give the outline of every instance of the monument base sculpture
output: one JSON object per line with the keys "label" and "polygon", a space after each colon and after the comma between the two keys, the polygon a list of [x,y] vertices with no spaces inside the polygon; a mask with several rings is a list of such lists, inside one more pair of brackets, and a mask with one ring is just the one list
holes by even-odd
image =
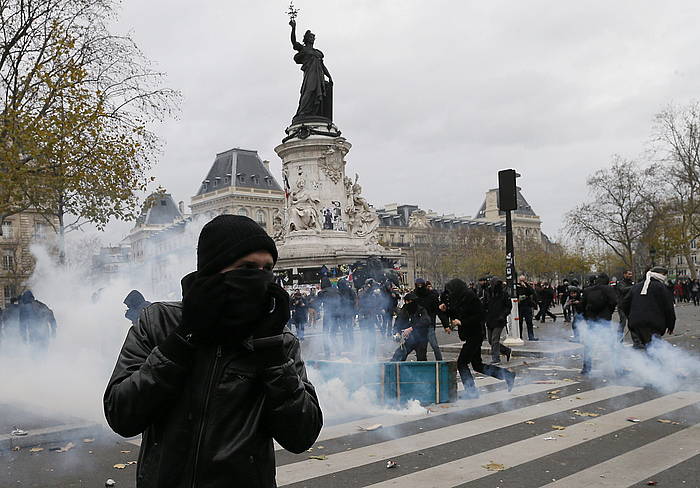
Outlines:
{"label": "monument base sculpture", "polygon": [[400,260],[401,250],[383,248],[378,242],[379,217],[362,195],[357,175],[354,180],[345,175],[345,158],[352,145],[344,138],[339,136],[340,132],[332,123],[319,121],[314,123],[294,124],[287,129],[288,137],[274,149],[282,160],[282,172],[287,194],[285,212],[276,222],[278,227],[275,238],[278,242],[279,259],[276,268],[280,270],[296,269],[302,274],[301,270],[325,266],[329,268],[352,263],[372,256]]}

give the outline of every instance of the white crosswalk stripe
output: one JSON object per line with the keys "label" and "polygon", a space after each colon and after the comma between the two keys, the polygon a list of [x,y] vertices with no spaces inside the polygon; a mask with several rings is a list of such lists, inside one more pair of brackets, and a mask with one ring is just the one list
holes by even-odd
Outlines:
{"label": "white crosswalk stripe", "polygon": [[637,484],[658,473],[700,454],[700,424],[696,424],[688,428],[672,434],[609,460],[548,484],[542,488],[568,488],[576,486],[595,486],[599,488],[624,488]]}
{"label": "white crosswalk stripe", "polygon": [[[310,460],[279,466],[277,470],[278,485],[282,486],[315,477],[326,475],[371,463],[381,459],[400,456],[404,454],[496,430],[537,418],[581,407],[585,405],[639,390],[639,388],[624,386],[609,386],[606,387],[514,410],[504,412],[406,437],[380,443],[328,456],[323,463]],[[420,482],[402,486],[427,486]]]}
{"label": "white crosswalk stripe", "polygon": [[493,474],[485,467],[496,459],[507,460],[507,467],[514,467],[564,449],[570,448],[587,441],[635,425],[625,419],[633,415],[641,421],[650,419],[667,412],[700,402],[700,392],[681,392],[656,399],[595,418],[587,422],[576,424],[566,429],[565,437],[557,437],[555,441],[544,442],[545,438],[556,436],[561,432],[554,431],[451,462],[446,463],[411,474],[371,485],[372,488],[386,488],[396,486],[413,486],[425,488],[450,488]]}

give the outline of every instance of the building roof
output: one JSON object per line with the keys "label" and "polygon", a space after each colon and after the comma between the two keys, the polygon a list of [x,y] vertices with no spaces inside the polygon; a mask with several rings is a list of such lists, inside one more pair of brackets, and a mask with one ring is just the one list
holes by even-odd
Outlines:
{"label": "building roof", "polygon": [[234,148],[217,155],[205,179],[200,185],[197,196],[223,188],[234,186],[240,188],[275,190],[282,191],[280,186],[258,155],[257,151]]}
{"label": "building roof", "polygon": [[[439,228],[486,227],[493,228],[500,231],[504,229],[505,225],[500,222],[487,222],[479,221],[466,217],[460,217],[453,215],[438,215],[430,213],[425,216],[432,225]],[[420,210],[417,205],[386,205],[385,208],[376,210],[382,226],[403,227],[408,227],[411,214],[415,211]]]}
{"label": "building roof", "polygon": [[[512,214],[518,215],[536,217],[537,215],[522,194],[520,187],[517,187],[517,202],[518,208]],[[486,218],[486,200],[484,200],[481,206],[476,215],[476,218]],[[493,189],[489,191],[496,191],[497,202],[498,200],[498,189]],[[499,211],[500,216],[506,214],[503,212]]]}
{"label": "building roof", "polygon": [[183,218],[183,216],[178,207],[169,193],[153,193],[147,198],[141,213],[137,221],[137,225],[156,226],[161,226],[170,224]]}

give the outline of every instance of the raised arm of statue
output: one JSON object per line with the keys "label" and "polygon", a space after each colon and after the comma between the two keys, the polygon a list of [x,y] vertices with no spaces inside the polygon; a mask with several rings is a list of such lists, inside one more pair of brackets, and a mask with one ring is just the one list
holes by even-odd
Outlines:
{"label": "raised arm of statue", "polygon": [[296,22],[293,18],[289,23],[291,27],[291,41],[292,45],[295,50],[300,50],[304,47],[297,41],[295,30],[296,26]]}
{"label": "raised arm of statue", "polygon": [[331,84],[333,84],[333,81],[331,76],[328,70],[325,65],[326,64],[322,64],[322,68],[323,72],[328,79]]}

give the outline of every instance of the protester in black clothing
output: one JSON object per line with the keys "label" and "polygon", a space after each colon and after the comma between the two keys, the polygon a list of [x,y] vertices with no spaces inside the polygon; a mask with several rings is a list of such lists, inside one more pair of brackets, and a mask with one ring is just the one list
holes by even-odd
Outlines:
{"label": "protester in black clothing", "polygon": [[132,322],[132,326],[138,323],[139,316],[142,310],[151,305],[151,302],[146,301],[143,295],[138,290],[131,290],[123,302],[128,308],[125,313],[125,317]]}
{"label": "protester in black clothing", "polygon": [[382,314],[382,326],[384,334],[388,337],[393,336],[393,324],[394,316],[397,311],[400,296],[397,291],[394,290],[394,285],[390,280],[386,280],[382,288],[384,303]]}
{"label": "protester in black clothing", "polygon": [[314,388],[307,378],[298,340],[285,326],[289,318],[289,294],[274,281],[272,269],[277,258],[275,243],[256,222],[244,216],[220,215],[205,225],[200,234],[197,250],[197,271],[183,278],[183,302],[155,302],[141,314],[138,324],[130,329],[104,396],[105,416],[113,430],[124,437],[142,436],[136,481],[138,487],[192,487],[223,488],[236,485],[275,487],[275,456],[273,440],[294,453],[303,453],[315,442],[322,427],[322,415]]}
{"label": "protester in black clothing", "polygon": [[378,324],[378,318],[383,309],[383,302],[381,290],[376,284],[372,278],[366,280],[365,284],[358,292],[358,310],[360,330],[362,335],[362,358],[366,360],[375,360],[376,342],[376,332]]}
{"label": "protester in black clothing", "polygon": [[20,324],[20,308],[17,297],[12,297],[9,304],[2,313],[0,323],[0,344],[4,350],[10,351],[20,344],[26,342],[26,334],[23,334]]}
{"label": "protester in black clothing", "polygon": [[556,322],[556,316],[548,310],[554,305],[555,297],[555,291],[548,282],[544,282],[538,294],[538,305],[539,309],[538,313],[535,317],[535,320],[540,320],[540,322],[544,323],[547,316],[551,317]]}
{"label": "protester in black clothing", "polygon": [[426,280],[418,277],[415,281],[415,287],[413,292],[416,296],[417,303],[427,311],[430,319],[430,326],[428,330],[428,341],[433,351],[437,361],[444,360],[435,334],[436,318],[439,311],[439,307],[440,299],[439,295],[436,291],[428,289]]}
{"label": "protester in black clothing", "polygon": [[656,266],[646,273],[645,281],[635,284],[625,296],[621,304],[621,308],[627,316],[629,329],[635,331],[640,340],[640,344],[634,346],[639,349],[646,349],[654,337],[661,337],[667,332],[672,335],[676,319],[672,295],[664,284],[668,272],[666,268]]}
{"label": "protester in black clothing", "polygon": [[340,331],[341,312],[341,295],[337,288],[333,287],[329,277],[323,277],[321,280],[321,289],[317,296],[317,301],[323,306],[323,318],[324,356],[328,359],[335,353],[339,352],[337,341],[337,336]]}
{"label": "protester in black clothing", "polygon": [[444,293],[441,298],[440,310],[445,314],[451,327],[457,327],[460,339],[465,341],[457,360],[457,367],[460,377],[465,389],[465,396],[471,398],[478,398],[478,391],[468,365],[471,364],[475,371],[494,377],[505,380],[509,391],[512,389],[516,373],[494,365],[484,365],[481,356],[481,344],[483,340],[483,312],[481,304],[477,296],[462,280],[454,279],[446,284]]}
{"label": "protester in black clothing", "polygon": [[562,306],[564,317],[564,322],[570,322],[570,315],[569,317],[568,312],[564,307],[564,306],[568,298],[568,292],[569,284],[568,280],[564,279],[562,283],[557,286],[557,296],[559,304]]}
{"label": "protester in black clothing", "polygon": [[340,324],[343,336],[344,345],[344,349],[348,351],[352,350],[354,343],[354,327],[357,304],[357,296],[355,291],[351,284],[345,278],[341,278],[338,282],[337,286],[341,297],[340,318]]}
{"label": "protester in black clothing", "polygon": [[700,306],[700,280],[696,279],[690,281],[689,286],[689,290],[692,301],[694,306]]}
{"label": "protester in black clothing", "polygon": [[573,281],[571,286],[569,288],[569,296],[565,306],[568,311],[571,318],[571,324],[573,335],[572,342],[579,342],[580,340],[578,325],[583,318],[583,310],[581,292],[577,281]]}
{"label": "protester in black clothing", "polygon": [[523,321],[525,321],[528,335],[528,340],[533,341],[538,341],[539,339],[534,335],[533,318],[533,309],[535,305],[535,294],[534,290],[527,281],[526,276],[519,276],[516,291],[518,298],[519,326],[521,339],[522,338],[523,328]]}
{"label": "protester in black clothing", "polygon": [[[620,306],[625,296],[630,290],[634,284],[633,278],[633,274],[631,270],[625,270],[621,280],[616,283],[615,288],[617,297],[619,322],[618,334],[620,342],[622,342],[624,337],[624,330],[627,325],[627,316]],[[639,340],[635,333],[630,332],[630,335],[634,344],[638,344]]]}
{"label": "protester in black clothing", "polygon": [[584,349],[583,366],[581,374],[589,374],[592,368],[592,352],[590,349],[592,338],[599,330],[613,326],[611,323],[613,313],[617,305],[617,296],[614,289],[609,284],[609,278],[607,274],[601,273],[596,280],[596,284],[583,289],[581,306],[583,310],[583,316],[586,322],[586,331],[582,338],[584,343]]}
{"label": "protester in black clothing", "polygon": [[417,361],[427,361],[428,331],[430,327],[430,318],[428,313],[425,308],[419,305],[417,294],[410,292],[404,298],[404,305],[398,313],[396,319],[395,328],[395,332],[400,334],[401,343],[392,357],[391,361],[405,361],[407,357],[412,351],[416,352]]}
{"label": "protester in black clothing", "polygon": [[511,354],[511,349],[501,343],[500,340],[503,329],[507,326],[507,318],[511,312],[512,303],[510,298],[506,292],[502,281],[497,279],[492,279],[490,288],[487,295],[486,304],[485,322],[488,334],[488,340],[491,347],[492,364],[496,364],[500,363],[500,355],[505,355],[509,362]]}
{"label": "protester in black clothing", "polygon": [[308,320],[308,302],[299,289],[295,289],[290,299],[291,313],[291,319],[290,321],[295,327],[297,337],[300,341],[304,341],[305,326]]}
{"label": "protester in black clothing", "polygon": [[45,304],[35,299],[34,294],[29,290],[27,290],[20,295],[19,302],[19,313],[20,333],[27,344],[37,351],[44,351],[48,349],[50,340],[56,337],[57,324],[52,310]]}

